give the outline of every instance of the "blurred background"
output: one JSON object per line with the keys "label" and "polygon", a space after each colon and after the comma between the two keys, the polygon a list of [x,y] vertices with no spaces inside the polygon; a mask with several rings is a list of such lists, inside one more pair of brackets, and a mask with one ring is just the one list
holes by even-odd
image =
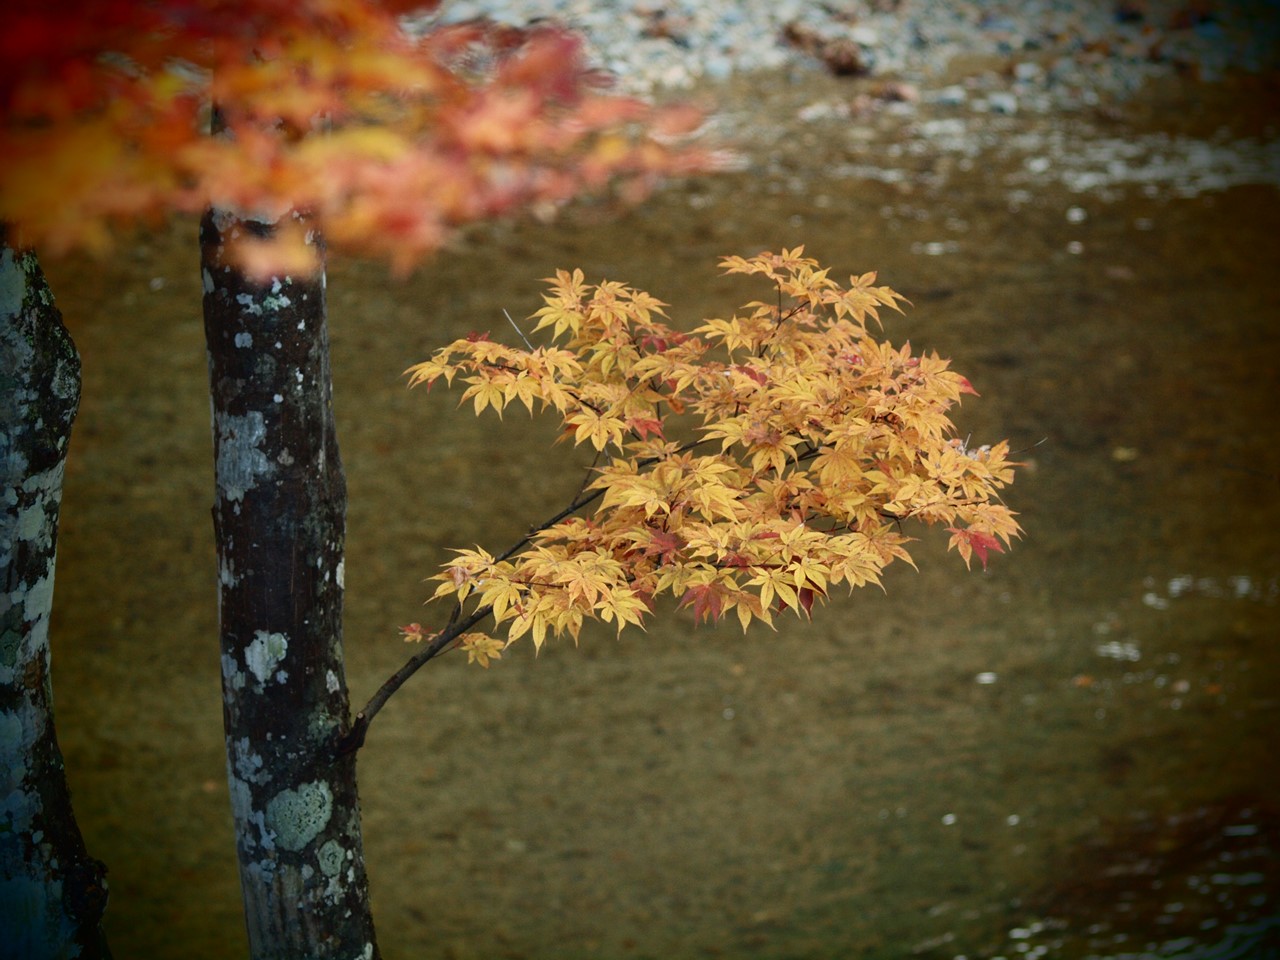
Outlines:
{"label": "blurred background", "polygon": [[[351,500],[346,568],[348,678],[356,707],[409,655],[397,628],[447,613],[421,604],[449,547],[503,548],[566,503],[581,484],[590,457],[554,440],[551,419],[476,419],[445,389],[407,391],[403,369],[471,330],[515,340],[502,311],[521,319],[540,307],[541,279],[562,267],[648,289],[687,328],[767,292],[717,276],[717,257],[801,244],[840,277],[872,270],[915,305],[885,320],[886,337],[949,356],[979,391],[954,416],[972,445],[1008,438],[1025,466],[1007,497],[1027,532],[1010,553],[968,573],[937,530],[916,528],[918,572],[898,564],[884,582],[769,629],[708,628],[667,606],[644,632],[585,631],[581,646],[518,644],[487,672],[448,655],[417,674],[380,715],[359,758],[366,848],[382,953],[389,958],[1251,957],[1280,951],[1280,784],[1275,759],[1280,716],[1280,432],[1276,425],[1280,340],[1276,234],[1280,208],[1275,74],[1219,77],[1173,69],[1120,96],[1016,109],[1033,57],[1023,47],[955,61],[929,84],[835,75],[818,60],[686,89],[713,110],[709,132],[737,151],[736,170],[670,185],[638,208],[581,201],[550,222],[512,221],[475,228],[403,282],[363,261],[333,260],[328,281],[337,417]],[[117,956],[221,958],[245,951],[223,753],[211,523],[211,439],[194,222],[176,221],[101,261],[53,261],[48,278],[84,358],[84,397],[67,472],[53,630],[57,720],[78,816],[91,853],[109,864],[108,933]]]}

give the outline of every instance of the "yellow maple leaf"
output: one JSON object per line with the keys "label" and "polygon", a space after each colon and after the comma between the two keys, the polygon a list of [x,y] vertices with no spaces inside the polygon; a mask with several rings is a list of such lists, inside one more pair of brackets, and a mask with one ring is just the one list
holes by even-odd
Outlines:
{"label": "yellow maple leaf", "polygon": [[487,669],[491,661],[501,659],[505,644],[501,641],[485,634],[472,632],[461,635],[457,640],[458,647],[467,653],[468,663],[477,663],[483,668]]}

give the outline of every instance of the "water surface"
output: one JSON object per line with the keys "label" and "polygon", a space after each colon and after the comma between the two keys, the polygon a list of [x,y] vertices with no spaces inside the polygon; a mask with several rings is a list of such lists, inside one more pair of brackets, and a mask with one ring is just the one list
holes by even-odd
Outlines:
{"label": "water surface", "polygon": [[[721,129],[743,139],[743,170],[676,186],[634,211],[585,203],[554,223],[481,227],[402,284],[375,265],[335,260],[329,278],[337,411],[351,498],[347,584],[349,681],[358,704],[407,656],[396,626],[430,618],[422,582],[455,546],[505,547],[577,490],[588,460],[553,439],[550,421],[476,421],[443,390],[406,392],[401,372],[436,346],[474,329],[511,337],[501,310],[521,318],[539,307],[540,278],[563,266],[648,288],[690,326],[760,293],[716,277],[716,257],[802,243],[839,275],[873,270],[916,305],[887,321],[887,335],[950,356],[984,396],[967,399],[957,421],[974,443],[1009,437],[1027,465],[1008,497],[1028,532],[1012,553],[968,574],[935,531],[919,530],[918,565],[777,631],[695,628],[689,615],[668,610],[643,633],[585,633],[582,646],[516,647],[487,673],[448,656],[417,675],[378,718],[360,761],[367,850],[383,951],[388,958],[1202,956],[1276,947],[1280,912],[1277,651],[1280,598],[1280,457],[1275,413],[1280,351],[1275,233],[1280,199],[1268,87],[1171,87],[1117,111],[1070,117],[976,117],[925,107],[913,118],[840,119],[813,107],[848,91],[817,77],[735,92]],[[91,851],[110,866],[109,932],[117,956],[215,958],[244,952],[223,757],[210,521],[210,441],[194,224],[182,221],[136,242],[107,264],[54,263],[50,279],[84,356],[85,394],[68,472],[54,627],[57,716],[78,814]]]}

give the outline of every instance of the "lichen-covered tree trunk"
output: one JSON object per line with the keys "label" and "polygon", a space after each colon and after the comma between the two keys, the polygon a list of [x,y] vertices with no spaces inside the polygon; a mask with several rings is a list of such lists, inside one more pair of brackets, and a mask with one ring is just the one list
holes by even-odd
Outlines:
{"label": "lichen-covered tree trunk", "polygon": [[33,253],[8,247],[5,228],[0,223],[0,958],[31,960],[68,957],[93,958],[109,956],[100,926],[106,902],[105,867],[89,856],[73,813],[61,754],[55,734],[50,675],[49,628],[54,582],[57,530],[68,444],[80,397],[80,360]]}
{"label": "lichen-covered tree trunk", "polygon": [[216,498],[213,512],[217,547],[222,676],[228,771],[251,956],[256,960],[368,960],[377,956],[361,840],[354,753],[333,760],[333,745],[349,726],[341,631],[346,493],[335,434],[327,334],[324,274],[254,281],[229,261],[227,244],[240,232],[266,234],[272,226],[214,210],[201,223],[203,299],[211,382]]}

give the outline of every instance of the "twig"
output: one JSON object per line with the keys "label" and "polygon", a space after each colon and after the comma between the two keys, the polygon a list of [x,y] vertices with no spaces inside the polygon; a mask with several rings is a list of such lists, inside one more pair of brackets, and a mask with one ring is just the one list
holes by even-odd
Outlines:
{"label": "twig", "polygon": [[530,352],[534,352],[534,347],[513,319],[507,310],[503,308],[503,313],[516,331]]}
{"label": "twig", "polygon": [[463,620],[452,620],[449,626],[432,640],[428,645],[417,652],[383,683],[366,705],[355,717],[350,730],[335,745],[334,759],[356,751],[364,745],[369,725],[390,697],[420,668],[447,648],[460,634],[488,616],[492,611],[492,607],[487,605],[474,611]]}

